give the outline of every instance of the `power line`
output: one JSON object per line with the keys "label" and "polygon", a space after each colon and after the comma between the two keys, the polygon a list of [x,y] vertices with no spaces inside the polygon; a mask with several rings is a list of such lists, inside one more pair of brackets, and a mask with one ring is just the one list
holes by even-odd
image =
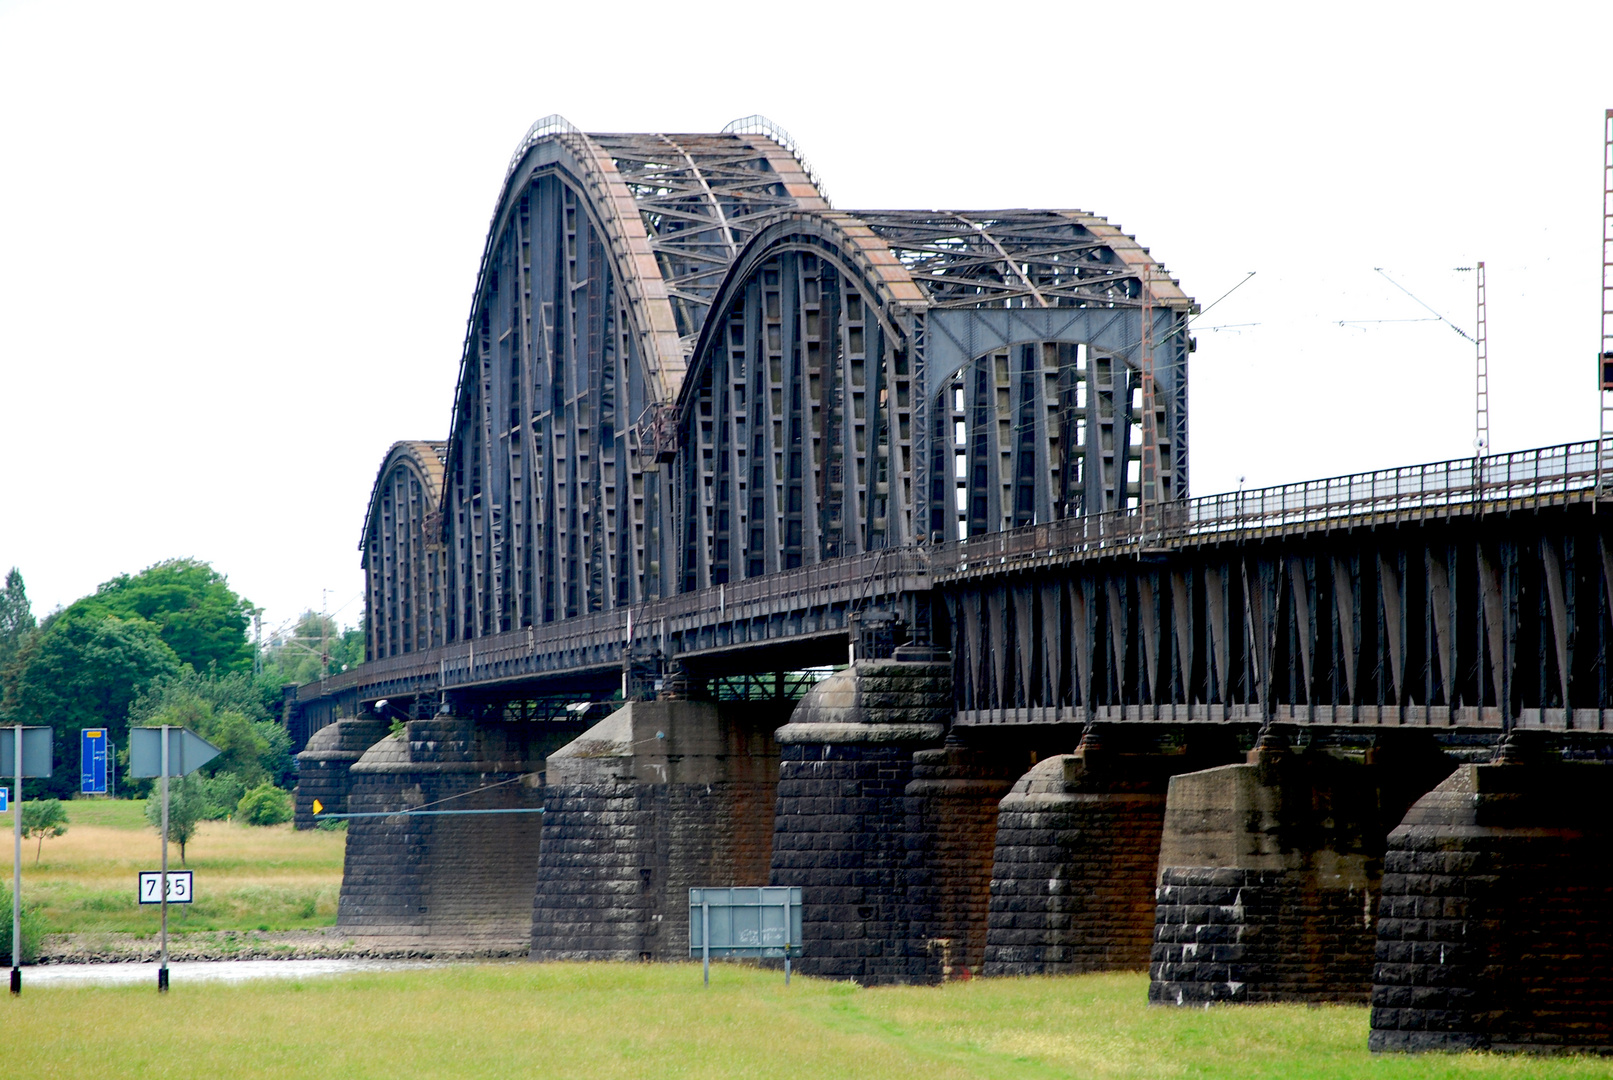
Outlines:
{"label": "power line", "polygon": [[1438,311],[1423,301],[1393,279],[1380,266],[1373,269],[1415,302],[1429,311],[1439,320],[1449,326],[1462,337],[1470,342],[1474,341],[1473,337]]}

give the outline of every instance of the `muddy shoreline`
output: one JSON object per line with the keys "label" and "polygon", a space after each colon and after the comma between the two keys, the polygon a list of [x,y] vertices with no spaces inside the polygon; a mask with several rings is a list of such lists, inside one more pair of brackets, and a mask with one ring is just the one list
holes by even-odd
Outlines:
{"label": "muddy shoreline", "polygon": [[[356,943],[350,935],[333,927],[308,930],[278,931],[169,931],[169,961],[356,959],[461,960],[525,958],[526,952],[489,952],[400,946],[392,947]],[[103,933],[44,934],[35,964],[132,963],[152,962],[158,959],[159,942],[157,934]]]}

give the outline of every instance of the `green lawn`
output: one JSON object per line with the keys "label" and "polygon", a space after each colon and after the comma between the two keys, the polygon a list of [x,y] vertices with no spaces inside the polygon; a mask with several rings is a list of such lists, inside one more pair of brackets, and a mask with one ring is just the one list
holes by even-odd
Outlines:
{"label": "green lawn", "polygon": [[[300,929],[334,924],[342,871],[345,833],[316,831],[296,832],[290,826],[252,827],[223,822],[203,822],[187,847],[187,861],[181,866],[178,845],[170,845],[170,868],[193,870],[196,901],[169,914],[174,930]],[[160,867],[160,839],[145,818],[142,800],[85,800],[66,802],[70,830],[60,838],[23,842],[23,901],[40,914],[44,932],[155,932],[159,922],[158,908],[136,904],[137,873]],[[9,885],[12,869],[11,814],[0,814],[0,879]]]}
{"label": "green lawn", "polygon": [[175,983],[166,999],[150,988],[36,988],[0,1005],[13,1075],[127,1078],[174,1076],[400,1078],[541,1077],[545,1080],[659,1077],[738,1078],[1092,1078],[1224,1077],[1228,1078],[1607,1077],[1613,1067],[1601,1060],[1434,1055],[1373,1057],[1366,1052],[1367,1014],[1364,1008],[1275,1006],[1186,1011],[1145,1006],[1146,976],[1138,974],[987,980],[936,988],[861,989],[849,984],[798,979],[786,990],[778,973],[716,964],[710,990],[702,989],[698,965],[539,965],[516,963],[234,985]]}

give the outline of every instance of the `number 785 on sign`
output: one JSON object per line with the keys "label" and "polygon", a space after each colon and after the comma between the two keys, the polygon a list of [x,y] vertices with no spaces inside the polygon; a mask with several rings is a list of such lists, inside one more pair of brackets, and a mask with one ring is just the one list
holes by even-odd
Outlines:
{"label": "number 785 on sign", "polygon": [[[168,903],[191,903],[193,894],[191,871],[168,871],[167,898]],[[160,904],[163,899],[160,891],[162,875],[162,871],[139,872],[138,904]]]}

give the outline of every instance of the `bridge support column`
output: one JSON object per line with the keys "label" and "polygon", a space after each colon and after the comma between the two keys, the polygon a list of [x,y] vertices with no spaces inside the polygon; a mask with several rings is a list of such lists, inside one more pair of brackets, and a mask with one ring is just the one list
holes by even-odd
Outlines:
{"label": "bridge support column", "polygon": [[971,746],[958,739],[955,730],[943,748],[917,751],[913,756],[912,777],[905,790],[908,838],[921,863],[922,880],[909,885],[909,902],[916,905],[913,933],[928,950],[927,981],[968,978],[981,972],[985,950],[999,800],[1010,790],[1030,759],[1028,751],[997,751]]}
{"label": "bridge support column", "polygon": [[1313,747],[1296,753],[1280,734],[1263,735],[1247,762],[1177,776],[1171,779],[1158,865],[1158,901],[1151,969],[1150,1003],[1169,1004],[1366,1001],[1370,991],[1376,915],[1387,832],[1409,803],[1448,772],[1453,764],[1427,736],[1410,734],[1374,748],[1362,759]]}
{"label": "bridge support column", "polygon": [[[350,819],[337,926],[361,945],[395,953],[502,955],[525,953],[529,943],[532,881],[536,870],[542,814],[532,813],[451,816],[397,816]],[[538,780],[545,754],[557,737],[535,724],[480,724],[468,718],[440,716],[408,723],[405,732],[382,739],[351,767],[350,812],[376,812],[422,807],[443,810],[519,809],[536,811],[543,805]]]}
{"label": "bridge support column", "polygon": [[913,777],[914,749],[941,743],[952,711],[951,665],[946,652],[925,646],[903,646],[892,660],[862,661],[822,681],[805,696],[777,737],[782,751],[770,884],[803,887],[803,957],[798,968],[805,974],[854,979],[865,985],[927,981],[932,962],[922,937],[927,919],[911,893],[927,884],[921,853],[911,841],[903,795]]}
{"label": "bridge support column", "polygon": [[1108,752],[1097,737],[1089,734],[1075,753],[1046,758],[1021,777],[999,804],[984,971],[988,975],[1062,974],[1146,966],[1152,937],[1154,873],[1164,812],[1169,759],[1161,755],[1119,755]]}
{"label": "bridge support column", "polygon": [[1373,1051],[1462,1050],[1613,1053],[1613,826],[1605,809],[1613,771],[1607,764],[1564,763],[1530,750],[1515,731],[1496,765],[1464,765],[1414,805],[1388,842],[1373,981],[1370,1046]]}
{"label": "bridge support column", "polygon": [[688,888],[759,885],[767,883],[779,758],[771,733],[779,714],[772,703],[630,702],[548,758],[542,852],[538,859],[535,895],[528,894],[532,960],[675,960],[688,958]]}
{"label": "bridge support column", "polygon": [[315,823],[313,803],[317,798],[326,814],[346,812],[350,785],[350,769],[367,750],[387,734],[387,727],[372,712],[358,718],[339,720],[320,729],[309,740],[304,750],[298,754],[298,782],[294,795],[294,827],[300,830],[312,829]]}

